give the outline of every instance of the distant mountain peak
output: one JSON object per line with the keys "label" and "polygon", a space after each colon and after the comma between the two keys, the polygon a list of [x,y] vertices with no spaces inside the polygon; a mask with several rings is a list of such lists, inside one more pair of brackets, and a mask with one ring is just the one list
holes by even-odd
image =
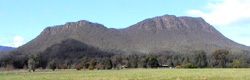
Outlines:
{"label": "distant mountain peak", "polygon": [[212,26],[205,22],[205,20],[199,17],[195,18],[193,17],[177,17],[173,15],[162,15],[164,16],[159,16],[152,18],[147,19],[140,22],[136,24],[131,26],[131,29],[146,30],[152,31],[163,30],[186,30],[199,29],[203,29],[209,31],[212,29],[215,29]]}
{"label": "distant mountain peak", "polygon": [[14,50],[16,48],[4,46],[0,46],[0,52],[11,51],[9,50]]}

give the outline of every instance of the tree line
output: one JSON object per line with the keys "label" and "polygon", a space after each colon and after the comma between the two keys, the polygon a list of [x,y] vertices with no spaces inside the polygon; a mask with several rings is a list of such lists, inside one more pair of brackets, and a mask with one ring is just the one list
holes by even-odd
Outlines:
{"label": "tree line", "polygon": [[[56,69],[75,69],[79,70],[83,69],[87,69],[91,70],[96,69],[114,69],[135,68],[158,68],[163,66],[167,67],[178,68],[249,68],[250,66],[250,56],[249,52],[243,52],[239,54],[229,52],[231,51],[224,49],[220,49],[215,51],[211,54],[207,54],[205,51],[201,50],[194,51],[187,53],[183,53],[166,51],[158,53],[144,54],[135,53],[125,54],[116,54],[104,56],[86,56],[74,58],[67,58],[67,55],[63,55],[64,57],[58,55],[52,58],[48,58],[48,56],[43,56],[47,54],[42,53],[27,55],[20,55],[14,58],[10,55],[0,59],[1,63],[0,62],[0,67],[12,67],[15,69],[21,69],[29,67],[30,71],[34,71],[38,68],[55,70]],[[74,53],[70,53],[71,56]]]}

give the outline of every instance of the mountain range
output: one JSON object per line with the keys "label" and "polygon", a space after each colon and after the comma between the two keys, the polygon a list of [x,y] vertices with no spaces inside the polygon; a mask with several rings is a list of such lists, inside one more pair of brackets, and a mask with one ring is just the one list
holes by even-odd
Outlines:
{"label": "mountain range", "polygon": [[16,49],[12,47],[0,46],[0,52],[11,51],[9,50],[13,50]]}
{"label": "mountain range", "polygon": [[59,43],[64,40],[69,39],[73,39],[87,45],[92,46],[102,51],[119,51],[127,53],[135,52],[142,53],[148,53],[166,51],[170,51],[181,52],[197,50],[204,50],[207,52],[212,52],[218,49],[227,49],[235,51],[250,50],[250,48],[246,46],[237,43],[225,37],[212,26],[205,21],[204,19],[195,17],[177,17],[173,15],[162,15],[164,16],[159,16],[147,19],[144,20],[126,28],[120,29],[108,28],[101,24],[97,23],[90,22],[85,20],[83,20],[76,22],[69,22],[63,25],[54,26],[52,27],[48,27],[42,31],[42,33],[34,39],[22,46],[15,50],[21,53],[25,53],[25,54],[42,52],[54,45]]}

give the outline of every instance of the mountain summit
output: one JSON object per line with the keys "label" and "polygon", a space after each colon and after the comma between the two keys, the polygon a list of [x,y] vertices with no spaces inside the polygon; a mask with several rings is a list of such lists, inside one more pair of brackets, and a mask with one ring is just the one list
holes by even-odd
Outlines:
{"label": "mountain summit", "polygon": [[166,30],[177,29],[185,30],[198,29],[205,29],[209,30],[213,28],[214,27],[210,27],[210,25],[205,22],[202,18],[198,18],[184,17],[177,17],[173,15],[165,15],[163,16],[157,17],[144,20],[144,21],[138,23],[138,24],[131,26],[131,28],[135,28],[149,30],[153,30],[153,31],[157,30],[161,30],[168,29]]}
{"label": "mountain summit", "polygon": [[206,22],[202,18],[184,17],[177,17],[173,15],[163,15],[165,16],[160,16],[152,18],[147,19],[140,22],[129,27],[122,29],[110,29],[100,24],[96,23],[89,22],[84,20],[76,22],[71,22],[64,24],[66,25],[61,25],[53,27],[49,27],[45,29],[40,35],[31,41],[24,45],[16,50],[24,53],[34,53],[43,51],[47,48],[68,38],[74,39],[89,45],[105,51],[114,50],[126,52],[135,52],[146,53],[166,51],[178,51],[183,52],[181,51],[204,50],[208,52],[213,51],[217,49],[245,50],[249,49],[249,47],[236,43],[229,39],[225,37],[213,27]]}

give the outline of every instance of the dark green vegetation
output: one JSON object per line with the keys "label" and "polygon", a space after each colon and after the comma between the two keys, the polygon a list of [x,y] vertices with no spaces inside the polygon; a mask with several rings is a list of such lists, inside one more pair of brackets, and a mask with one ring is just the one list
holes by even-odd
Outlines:
{"label": "dark green vegetation", "polygon": [[53,70],[58,69],[78,69],[76,70],[85,69],[91,69],[89,70],[98,69],[111,69],[134,68],[156,68],[165,66],[165,67],[188,68],[246,68],[250,67],[250,56],[249,52],[243,52],[240,54],[232,53],[228,50],[223,49],[219,49],[215,51],[211,54],[207,54],[205,51],[201,50],[194,51],[186,53],[180,53],[167,51],[156,53],[143,54],[141,53],[131,53],[127,54],[123,53],[118,54],[116,53],[104,52],[96,48],[92,47],[73,39],[67,39],[59,43],[54,45],[48,48],[43,52],[29,55],[19,55],[13,56],[9,55],[1,58],[1,67],[6,67],[10,65],[17,69],[21,69],[25,66],[28,66],[29,69],[35,71],[36,68],[51,69]]}

